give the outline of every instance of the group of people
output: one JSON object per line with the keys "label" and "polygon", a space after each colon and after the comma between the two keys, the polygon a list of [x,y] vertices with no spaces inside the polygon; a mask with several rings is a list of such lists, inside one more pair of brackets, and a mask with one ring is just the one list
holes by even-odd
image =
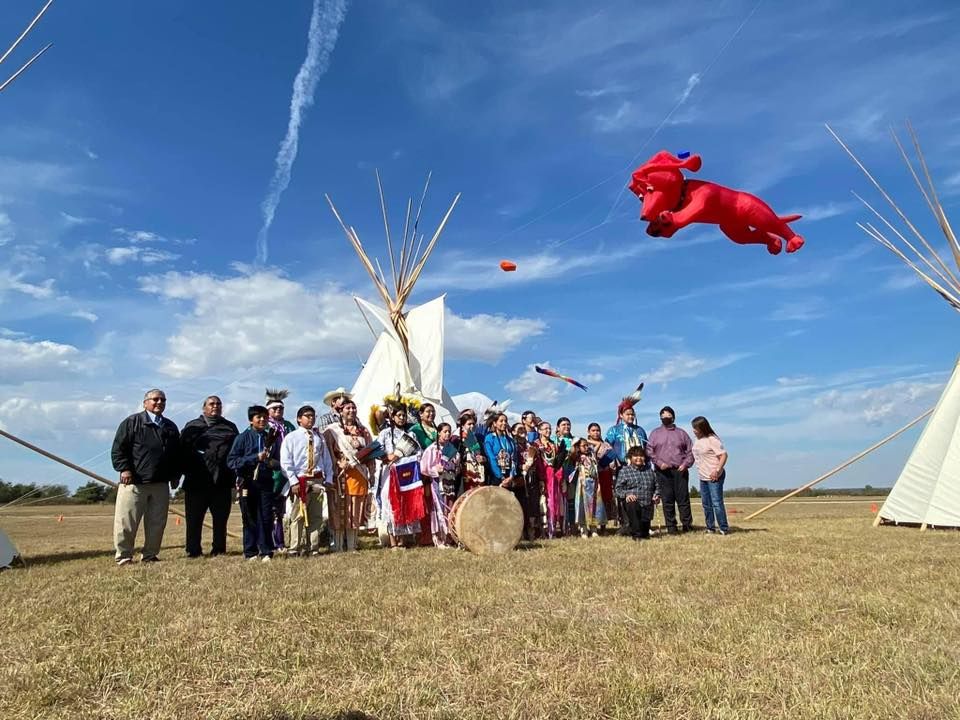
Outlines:
{"label": "group of people", "polygon": [[437,421],[437,407],[398,391],[372,410],[365,426],[350,393],[342,387],[325,394],[322,415],[311,404],[297,408],[294,424],[285,417],[287,390],[267,390],[266,402],[247,408],[248,427],[241,431],[223,416],[222,402],[216,395],[205,398],[201,416],[186,423],[181,433],[163,414],[167,397],[157,388],[144,394],[143,411],[127,417],[118,428],[112,450],[113,467],[121,474],[115,514],[116,562],[123,566],[133,561],[135,537],[141,522],[144,526],[143,562],[157,561],[170,502],[169,489],[183,484],[187,556],[202,557],[201,532],[207,513],[213,526],[211,556],[226,553],[227,522],[235,499],[243,519],[243,555],[250,560],[269,561],[278,551],[291,555],[320,554],[325,535],[329,552],[355,551],[361,530],[376,529],[384,545],[397,549],[418,545],[455,546],[449,515],[456,498],[480,486],[497,485],[513,493],[523,511],[525,539],[532,540],[577,535],[591,538],[616,525],[619,533],[638,539],[648,539],[655,506],[662,503],[666,533],[675,534],[693,530],[688,471],[697,465],[707,533],[729,532],[723,497],[727,451],[703,416],[692,419],[693,439],[675,423],[676,414],[669,406],[660,410],[661,425],[648,435],[636,421],[635,398],[625,398],[617,409],[617,422],[605,432],[598,423],[589,423],[586,437],[574,437],[570,418],[560,417],[555,425],[526,410],[512,426],[506,413],[489,411],[481,418],[472,410],[461,411],[455,424]]}

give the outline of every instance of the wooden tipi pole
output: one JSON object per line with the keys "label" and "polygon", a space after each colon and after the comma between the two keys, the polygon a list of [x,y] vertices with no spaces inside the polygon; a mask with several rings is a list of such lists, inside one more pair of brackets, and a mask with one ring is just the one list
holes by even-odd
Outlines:
{"label": "wooden tipi pole", "polygon": [[875,444],[854,456],[805,485],[792,491],[744,518],[745,522],[752,519],[806,490],[829,478],[906,431],[933,413],[935,408],[931,408],[904,426]]}
{"label": "wooden tipi pole", "polygon": [[[37,453],[68,467],[105,485],[112,488],[119,488],[118,484],[81,466],[43,449],[0,428],[0,435]],[[181,517],[186,518],[185,514],[171,505],[168,509],[168,513]],[[227,531],[227,535],[235,539],[241,539],[237,534]],[[213,529],[209,523],[205,522],[202,524],[209,529]]]}

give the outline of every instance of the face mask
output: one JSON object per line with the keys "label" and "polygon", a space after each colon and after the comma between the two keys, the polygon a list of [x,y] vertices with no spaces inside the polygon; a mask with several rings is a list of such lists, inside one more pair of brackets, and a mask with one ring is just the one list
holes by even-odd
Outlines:
{"label": "face mask", "polygon": [[662,424],[666,427],[671,427],[674,423],[674,418],[673,418],[669,416],[665,416],[667,417],[662,417],[661,420]]}

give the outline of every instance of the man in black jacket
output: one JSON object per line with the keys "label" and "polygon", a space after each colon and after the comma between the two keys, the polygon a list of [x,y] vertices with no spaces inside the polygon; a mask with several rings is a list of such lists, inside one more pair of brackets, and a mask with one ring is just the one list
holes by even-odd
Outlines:
{"label": "man in black jacket", "polygon": [[116,500],[114,529],[117,565],[122,566],[132,562],[136,536],[141,520],[144,525],[144,542],[142,552],[142,562],[157,562],[167,518],[171,488],[177,488],[181,475],[181,460],[179,431],[174,423],[162,415],[166,404],[165,394],[160,389],[150,389],[144,396],[143,411],[127,417],[118,427],[112,448],[112,462],[114,469],[120,473],[120,484]]}
{"label": "man in black jacket", "polygon": [[233,491],[236,475],[227,465],[226,458],[239,431],[235,424],[222,417],[222,402],[218,396],[208,396],[204,402],[202,415],[186,424],[181,434],[184,476],[183,489],[185,498],[186,538],[185,549],[188,556],[193,558],[202,556],[201,538],[203,522],[206,512],[210,512],[213,528],[211,557],[226,553],[227,524],[233,499]]}

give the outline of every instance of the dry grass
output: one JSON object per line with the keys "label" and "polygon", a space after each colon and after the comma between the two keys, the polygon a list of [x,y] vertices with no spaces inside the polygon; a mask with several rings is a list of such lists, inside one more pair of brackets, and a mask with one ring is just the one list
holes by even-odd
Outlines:
{"label": "dry grass", "polygon": [[52,519],[61,511],[44,508],[0,513],[0,522],[27,557],[31,567],[0,576],[0,717],[7,718],[660,718],[960,718],[960,533],[870,527],[869,504],[788,504],[750,523],[750,530],[722,538],[698,534],[637,544],[618,538],[556,541],[495,559],[453,551],[365,551],[355,555],[244,564],[237,556],[191,561],[181,558],[182,527],[169,524],[164,563],[116,569],[111,558],[111,508],[64,508],[64,523]]}

